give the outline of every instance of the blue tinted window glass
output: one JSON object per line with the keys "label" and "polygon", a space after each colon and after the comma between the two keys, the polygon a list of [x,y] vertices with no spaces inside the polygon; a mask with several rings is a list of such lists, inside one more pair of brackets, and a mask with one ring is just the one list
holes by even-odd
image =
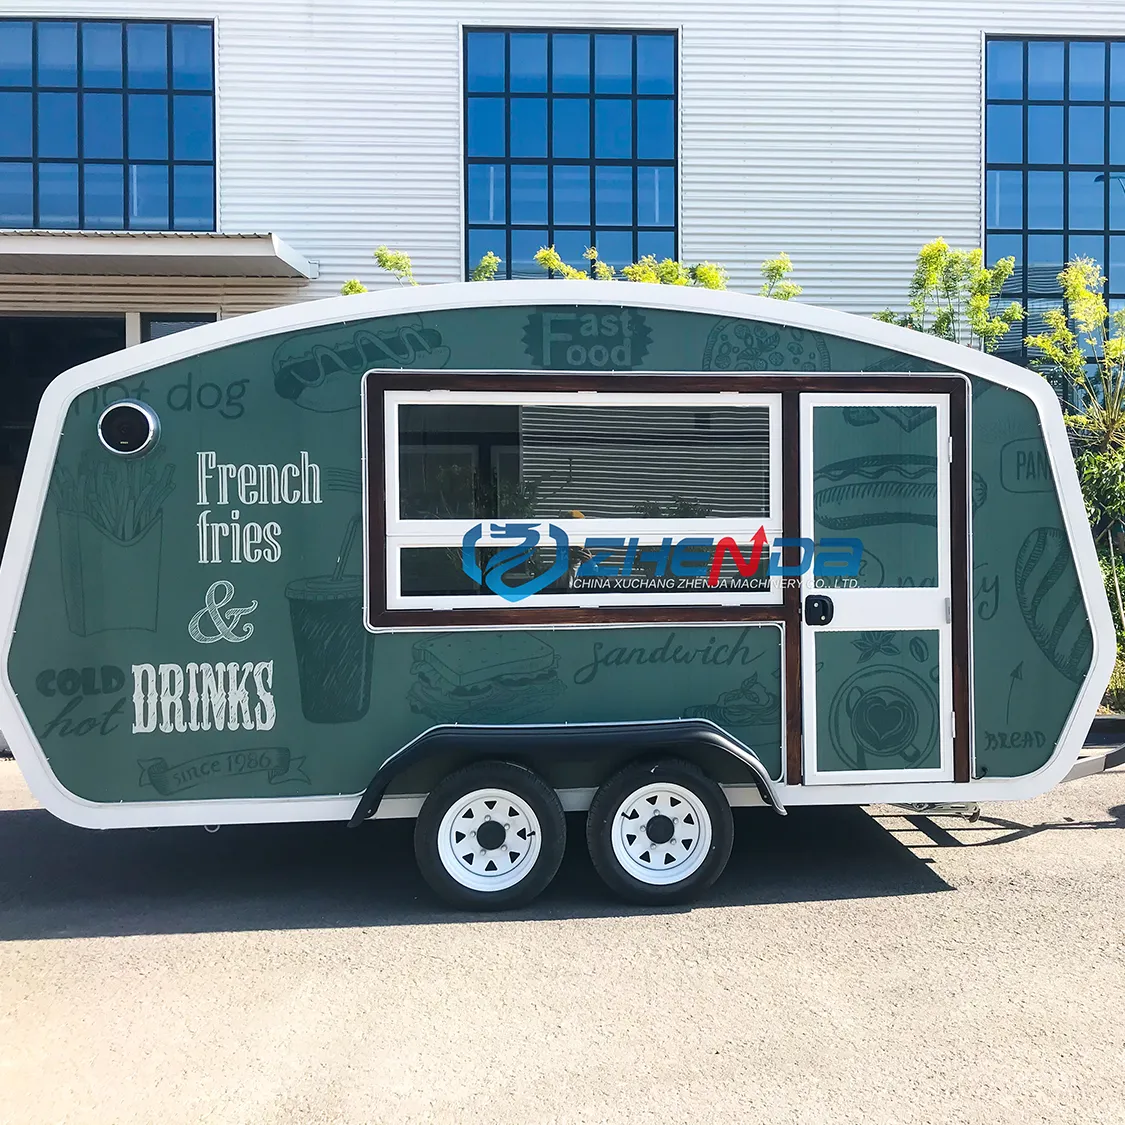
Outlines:
{"label": "blue tinted window glass", "polygon": [[510,156],[515,157],[545,157],[547,153],[547,118],[545,98],[512,98],[510,102]]}
{"label": "blue tinted window glass", "polygon": [[13,22],[5,22],[0,39],[0,85],[27,86],[32,85],[32,26],[30,22]]}
{"label": "blue tinted window glass", "polygon": [[633,89],[632,57],[633,37],[628,35],[610,34],[600,34],[595,36],[595,57],[594,61],[595,91],[599,93],[631,93]]}
{"label": "blue tinted window glass", "polygon": [[598,158],[621,159],[632,159],[632,103],[627,100],[595,99],[595,154]]}
{"label": "blue tinted window glass", "polygon": [[545,229],[535,230],[513,229],[511,233],[512,252],[511,273],[512,278],[527,277],[541,278],[547,276],[534,259],[536,253],[547,245],[547,233]]}
{"label": "blue tinted window glass", "polygon": [[468,219],[471,224],[501,224],[507,221],[505,175],[504,165],[474,164],[468,168]]}
{"label": "blue tinted window glass", "polygon": [[553,192],[554,222],[558,224],[590,226],[591,221],[591,182],[590,167],[584,166],[557,165],[553,170]]}
{"label": "blue tinted window glass", "polygon": [[83,157],[90,159],[121,159],[123,155],[123,99],[120,93],[85,93],[83,97]]}
{"label": "blue tinted window glass", "polygon": [[1115,236],[1110,238],[1108,281],[1110,291],[1116,293],[1125,293],[1125,236]]}
{"label": "blue tinted window glass", "polygon": [[675,38],[670,35],[639,35],[637,39],[637,92],[641,94],[673,94],[675,90],[675,68],[674,64]]}
{"label": "blue tinted window glass", "polygon": [[1005,41],[990,41],[987,45],[986,59],[987,93],[988,98],[1023,98],[1023,44],[1019,42]]}
{"label": "blue tinted window glass", "polygon": [[87,164],[84,169],[84,227],[92,229],[121,229],[124,224],[124,170],[121,164]]}
{"label": "blue tinted window glass", "polygon": [[642,226],[673,226],[675,218],[675,199],[674,170],[669,167],[646,167],[642,166],[637,169],[638,224]]}
{"label": "blue tinted window glass", "polygon": [[38,154],[42,157],[77,158],[77,94],[45,92],[38,95]]}
{"label": "blue tinted window glass", "polygon": [[1028,44],[1028,97],[1032,99],[1062,100],[1064,93],[1064,44],[1060,42],[1043,42],[1033,41]]}
{"label": "blue tinted window glass", "polygon": [[552,90],[557,93],[584,93],[590,90],[591,50],[590,36],[583,34],[554,34],[552,38]]}
{"label": "blue tinted window glass", "polygon": [[1015,257],[1017,268],[1021,265],[1023,255],[1022,236],[1009,234],[1005,235],[999,235],[989,234],[986,239],[986,264],[990,267],[994,266],[999,260],[1008,257]]}
{"label": "blue tinted window glass", "polygon": [[545,224],[547,220],[547,169],[545,165],[513,165],[511,169],[511,202],[510,221],[514,224]]}
{"label": "blue tinted window glass", "polygon": [[210,90],[213,85],[212,71],[213,53],[211,28],[206,25],[172,25],[172,46],[173,87],[179,90]]}
{"label": "blue tinted window glass", "polygon": [[557,252],[565,263],[573,268],[588,272],[591,264],[584,256],[585,251],[593,243],[591,233],[589,229],[582,231],[556,231],[554,238],[554,245]]}
{"label": "blue tinted window glass", "polygon": [[547,34],[511,34],[510,39],[510,90],[518,92],[540,92],[547,90]]}
{"label": "blue tinted window glass", "polygon": [[1125,101],[1125,42],[1118,41],[1111,44],[1111,77],[1110,96],[1112,100]]}
{"label": "blue tinted window glass", "polygon": [[1008,171],[990,171],[987,176],[987,197],[988,205],[986,221],[989,228],[1011,228],[1018,229],[1023,226],[1023,173]]}
{"label": "blue tinted window glass", "polygon": [[675,258],[674,235],[672,231],[643,230],[638,233],[638,257],[650,255],[661,261]]}
{"label": "blue tinted window glass", "polygon": [[212,98],[205,95],[176,95],[173,99],[173,157],[178,160],[191,160],[208,161],[212,159],[213,149],[212,124]]}
{"label": "blue tinted window glass", "polygon": [[206,231],[214,229],[214,205],[213,172],[211,166],[176,165],[173,172],[174,206],[174,227],[178,230],[193,230]]}
{"label": "blue tinted window glass", "polygon": [[46,163],[38,165],[39,227],[51,229],[69,229],[78,227],[78,166],[74,164],[63,164]]}
{"label": "blue tinted window glass", "polygon": [[1068,263],[1077,257],[1088,258],[1096,262],[1104,273],[1105,259],[1105,240],[1102,235],[1084,234],[1077,234],[1068,237],[1067,256]]}
{"label": "blue tinted window glass", "polygon": [[166,95],[156,94],[130,94],[128,100],[128,154],[131,159],[168,159],[168,99]]}
{"label": "blue tinted window glass", "polygon": [[122,86],[122,50],[123,40],[122,25],[115,23],[85,23],[82,27],[82,66],[83,84],[88,88],[111,87],[118,88]]}
{"label": "blue tinted window glass", "polygon": [[1028,259],[1028,289],[1038,292],[1056,292],[1059,288],[1056,275],[1064,269],[1063,246],[1063,239],[1061,235],[1029,235],[1027,255]]}
{"label": "blue tinted window glass", "polygon": [[43,86],[56,86],[73,87],[77,85],[77,25],[73,23],[61,23],[42,21],[38,25],[38,85]]}
{"label": "blue tinted window glass", "polygon": [[1104,230],[1106,225],[1104,177],[1092,172],[1070,172],[1069,177],[1069,224],[1071,228],[1082,230]]}
{"label": "blue tinted window glass", "polygon": [[1117,165],[1125,165],[1125,107],[1114,106],[1110,110],[1110,163]]}
{"label": "blue tinted window glass", "polygon": [[1064,225],[1063,204],[1063,173],[1055,171],[1033,171],[1028,173],[1028,205],[1027,226],[1033,229],[1062,229]]}
{"label": "blue tinted window glass", "polygon": [[1070,47],[1070,99],[1075,100],[1103,100],[1105,96],[1105,44],[1098,42],[1071,42]]}
{"label": "blue tinted window glass", "polygon": [[0,92],[0,157],[30,157],[32,153],[32,94],[24,92]]}
{"label": "blue tinted window glass", "polygon": [[130,165],[128,172],[128,227],[135,229],[167,229],[169,225],[169,186],[167,166],[145,165]]}
{"label": "blue tinted window glass", "polygon": [[999,105],[991,105],[987,107],[986,126],[986,149],[988,161],[998,163],[1023,163],[1023,106]]}
{"label": "blue tinted window glass", "polygon": [[0,163],[0,227],[19,228],[30,228],[33,224],[33,177],[31,164]]}
{"label": "blue tinted window glass", "polygon": [[167,84],[167,29],[165,25],[153,24],[127,24],[126,29],[126,52],[128,85],[134,88],[165,88]]}
{"label": "blue tinted window glass", "polygon": [[1069,162],[1081,164],[1102,164],[1105,160],[1105,109],[1100,106],[1072,106],[1069,110]]}
{"label": "blue tinted window glass", "polygon": [[468,102],[467,150],[469,156],[505,156],[505,131],[504,110],[505,104],[503,98],[473,97]]}
{"label": "blue tinted window glass", "polygon": [[631,231],[596,231],[596,247],[599,259],[619,270],[623,267],[629,265],[634,261],[633,244],[633,235]]}
{"label": "blue tinted window glass", "polygon": [[504,230],[486,229],[470,229],[468,240],[468,256],[470,268],[474,268],[487,253],[491,252],[501,259],[501,265],[497,275],[503,277],[507,276],[506,248],[506,236]]}
{"label": "blue tinted window glass", "polygon": [[633,225],[633,178],[632,169],[612,166],[598,166],[595,170],[596,221],[598,225]]}
{"label": "blue tinted window glass", "polygon": [[560,98],[553,100],[552,149],[554,158],[570,158],[587,159],[590,155],[590,101],[585,98]]}
{"label": "blue tinted window glass", "polygon": [[1063,106],[1052,106],[1031,105],[1028,109],[1027,159],[1029,163],[1057,164],[1063,162]]}
{"label": "blue tinted window glass", "polygon": [[1109,225],[1111,230],[1125,230],[1125,172],[1120,171],[1110,173],[1110,208]]}
{"label": "blue tinted window glass", "polygon": [[637,101],[637,159],[672,159],[675,153],[674,132],[674,103],[671,99]]}
{"label": "blue tinted window glass", "polygon": [[482,32],[472,32],[467,37],[467,87],[470,92],[495,92],[504,90],[505,82],[505,37],[502,33]]}

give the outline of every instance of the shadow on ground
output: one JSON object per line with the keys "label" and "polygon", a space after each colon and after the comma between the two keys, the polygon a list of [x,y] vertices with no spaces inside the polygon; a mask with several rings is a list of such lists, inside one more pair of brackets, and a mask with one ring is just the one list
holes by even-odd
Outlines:
{"label": "shadow on ground", "polygon": [[[433,924],[470,920],[475,916],[448,911],[432,897],[413,864],[412,821],[380,821],[352,831],[339,824],[229,826],[212,835],[197,827],[96,832],[73,828],[38,809],[0,812],[0,940],[276,929]],[[859,808],[796,809],[785,819],[763,810],[736,810],[736,844],[727,872],[703,901],[706,906],[811,901],[939,892],[951,888],[922,860]],[[557,878],[538,901],[523,911],[475,917],[513,919],[606,917],[642,912],[614,901],[595,875],[584,846],[583,817],[570,816],[568,850]]]}

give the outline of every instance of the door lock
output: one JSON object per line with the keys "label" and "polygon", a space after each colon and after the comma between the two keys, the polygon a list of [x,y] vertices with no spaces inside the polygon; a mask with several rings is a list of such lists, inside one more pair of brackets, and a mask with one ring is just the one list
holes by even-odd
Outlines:
{"label": "door lock", "polygon": [[821,626],[829,624],[833,620],[834,606],[831,598],[821,595],[807,596],[804,602],[804,622],[810,626]]}

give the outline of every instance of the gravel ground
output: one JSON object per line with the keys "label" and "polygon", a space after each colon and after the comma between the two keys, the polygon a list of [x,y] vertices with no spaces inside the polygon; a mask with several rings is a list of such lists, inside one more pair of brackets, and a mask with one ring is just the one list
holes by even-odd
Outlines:
{"label": "gravel ground", "polygon": [[331,825],[90,833],[64,825],[36,807],[12,762],[0,766],[0,1121],[257,1125],[269,1123],[554,1122],[894,1123],[1115,1123],[1125,1122],[1125,771],[1083,780],[1030,803],[987,807],[981,822],[905,817],[885,808],[798,811],[785,821],[757,809],[738,813],[736,855],[708,902],[689,910],[642,912],[617,906],[600,890],[581,846],[581,820],[571,820],[572,843],[557,881],[533,908],[497,919],[452,914],[435,905],[412,867],[409,824],[381,822],[356,833]]}

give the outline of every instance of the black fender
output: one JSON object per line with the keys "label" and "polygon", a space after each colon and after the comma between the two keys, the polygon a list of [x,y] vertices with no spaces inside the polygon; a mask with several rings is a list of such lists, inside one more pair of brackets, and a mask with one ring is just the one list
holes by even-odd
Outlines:
{"label": "black fender", "polygon": [[644,722],[520,725],[471,725],[447,724],[431,727],[390,756],[379,768],[358,803],[347,826],[355,828],[374,815],[388,789],[404,770],[442,754],[456,756],[458,765],[489,758],[521,761],[537,769],[544,760],[562,761],[574,758],[604,759],[607,748],[613,749],[615,762],[602,779],[626,761],[658,753],[698,760],[701,753],[736,763],[757,788],[765,804],[781,815],[787,814],[764,764],[750,748],[708,719],[681,719]]}

